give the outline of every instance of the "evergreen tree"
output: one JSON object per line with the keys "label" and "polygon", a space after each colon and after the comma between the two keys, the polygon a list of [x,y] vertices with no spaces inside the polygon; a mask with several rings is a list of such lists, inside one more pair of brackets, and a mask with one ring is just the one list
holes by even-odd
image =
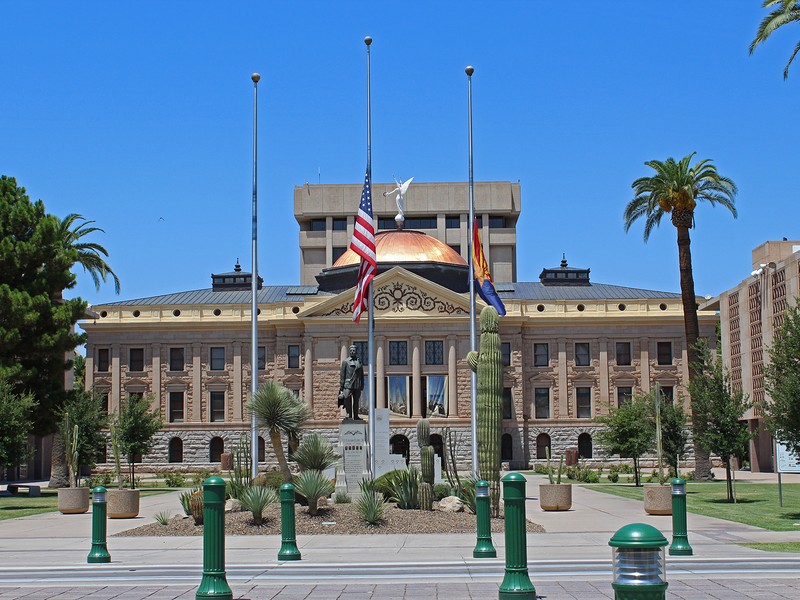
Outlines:
{"label": "evergreen tree", "polygon": [[788,308],[783,322],[776,332],[772,345],[768,351],[769,361],[765,368],[765,384],[771,400],[762,407],[767,427],[779,442],[787,445],[790,451],[800,457],[800,310],[796,306]]}
{"label": "evergreen tree", "polygon": [[153,395],[149,394],[145,396],[131,395],[128,399],[121,402],[120,413],[117,419],[116,428],[118,435],[120,452],[127,457],[129,465],[129,473],[131,489],[135,488],[135,461],[150,451],[153,445],[153,437],[164,424],[157,410],[151,410]]}
{"label": "evergreen tree", "polygon": [[[70,428],[77,425],[79,430],[78,437],[78,465],[94,467],[97,459],[106,443],[106,437],[102,431],[108,427],[108,417],[103,409],[101,397],[95,392],[76,388],[68,392],[67,398],[63,406],[60,410],[60,423],[64,424],[67,413],[69,417]],[[62,437],[69,434],[61,428]]]}
{"label": "evergreen tree", "polygon": [[644,454],[655,449],[655,425],[652,417],[651,398],[645,395],[634,395],[631,401],[617,408],[611,407],[609,414],[595,418],[595,421],[606,427],[596,433],[594,439],[608,454],[618,454],[622,457],[633,459],[634,469],[635,485],[640,486],[639,458]]}
{"label": "evergreen tree", "polygon": [[19,394],[14,392],[11,385],[4,378],[0,377],[0,467],[15,467],[23,463],[28,457],[28,437],[32,425],[31,416],[36,404],[35,400],[32,395],[27,393]]}

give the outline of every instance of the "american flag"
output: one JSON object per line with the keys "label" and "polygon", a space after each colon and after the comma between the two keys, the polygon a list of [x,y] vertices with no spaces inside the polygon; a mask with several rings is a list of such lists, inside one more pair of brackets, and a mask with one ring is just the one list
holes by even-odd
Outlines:
{"label": "american flag", "polygon": [[353,237],[350,244],[350,248],[361,257],[353,309],[353,321],[358,324],[362,312],[367,308],[368,301],[367,292],[377,270],[375,235],[372,204],[370,174],[367,169],[360,204],[356,219]]}

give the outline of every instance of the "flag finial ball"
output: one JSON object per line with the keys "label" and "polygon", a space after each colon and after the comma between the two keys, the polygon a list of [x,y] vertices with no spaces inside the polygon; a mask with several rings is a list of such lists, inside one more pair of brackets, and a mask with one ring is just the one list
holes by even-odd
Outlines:
{"label": "flag finial ball", "polygon": [[473,75],[474,71],[475,70],[473,66],[467,66],[465,69],[465,73],[469,76],[471,77]]}
{"label": "flag finial ball", "polygon": [[257,84],[260,80],[261,77],[259,73],[255,72],[251,74],[251,77],[252,81]]}
{"label": "flag finial ball", "polygon": [[366,36],[364,39],[364,43],[368,46],[370,46],[372,42],[372,37],[370,36]]}

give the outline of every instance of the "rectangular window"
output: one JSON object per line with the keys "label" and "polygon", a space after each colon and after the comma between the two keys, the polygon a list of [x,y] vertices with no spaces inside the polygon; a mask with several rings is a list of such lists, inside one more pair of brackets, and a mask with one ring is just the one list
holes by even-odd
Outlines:
{"label": "rectangular window", "polygon": [[502,363],[504,367],[509,367],[511,364],[511,344],[507,342],[503,342],[501,345],[501,351]]}
{"label": "rectangular window", "polygon": [[288,368],[296,369],[300,368],[300,345],[288,345]]}
{"label": "rectangular window", "polygon": [[104,414],[108,414],[109,408],[109,392],[98,392],[98,396],[100,400],[101,410]]}
{"label": "rectangular window", "polygon": [[326,221],[325,217],[320,219],[312,219],[310,223],[310,231],[326,231]]}
{"label": "rectangular window", "polygon": [[514,419],[514,411],[512,389],[510,388],[503,388],[503,419]]}
{"label": "rectangular window", "polygon": [[109,348],[102,348],[97,350],[97,357],[96,370],[99,372],[108,372],[109,368]]}
{"label": "rectangular window", "polygon": [[332,262],[334,263],[347,251],[347,247],[333,247],[332,250]]}
{"label": "rectangular window", "polygon": [[447,416],[447,395],[448,377],[441,375],[427,376],[426,385],[428,416]]}
{"label": "rectangular window", "polygon": [[361,362],[363,366],[367,366],[369,363],[369,350],[367,341],[356,341],[352,343],[356,348],[356,355]]}
{"label": "rectangular window", "polygon": [[433,217],[406,217],[405,220],[404,227],[408,229],[437,229],[437,220],[435,216]]}
{"label": "rectangular window", "polygon": [[142,399],[144,393],[140,392],[130,392],[128,395],[128,402],[133,403],[137,402]]}
{"label": "rectangular window", "polygon": [[387,376],[387,388],[388,407],[391,413],[398,415],[409,416],[410,397],[409,390],[409,378],[406,376]]}
{"label": "rectangular window", "polygon": [[577,409],[576,414],[577,418],[591,418],[591,387],[576,387],[576,397]]}
{"label": "rectangular window", "polygon": [[461,220],[459,215],[446,215],[445,220],[445,227],[448,229],[459,229]]}
{"label": "rectangular window", "polygon": [[439,340],[435,340],[431,341],[425,341],[425,365],[444,365],[443,354],[443,341]]}
{"label": "rectangular window", "polygon": [[539,367],[547,367],[549,364],[549,347],[547,343],[534,343],[534,366]]}
{"label": "rectangular window", "polygon": [[450,244],[450,248],[454,250],[456,253],[460,255],[461,253],[461,245],[459,244]]}
{"label": "rectangular window", "polygon": [[657,342],[657,365],[672,365],[672,342]]}
{"label": "rectangular window", "polygon": [[618,366],[627,366],[631,365],[631,342],[616,342],[616,362]]}
{"label": "rectangular window", "polygon": [[632,399],[632,387],[617,387],[617,401],[618,407],[622,407],[630,403]]}
{"label": "rectangular window", "polygon": [[474,218],[475,222],[477,222],[479,228],[482,228],[483,225],[482,220],[482,216],[478,215],[477,214]]}
{"label": "rectangular window", "polygon": [[378,230],[392,230],[396,229],[396,225],[393,217],[378,217]]}
{"label": "rectangular window", "polygon": [[225,393],[222,391],[212,391],[210,394],[210,418],[211,422],[223,422],[225,419]]}
{"label": "rectangular window", "polygon": [[139,372],[144,371],[144,348],[129,348],[129,371],[134,371]]}
{"label": "rectangular window", "polygon": [[266,346],[259,346],[257,352],[258,370],[266,370]]}
{"label": "rectangular window", "polygon": [[389,365],[408,365],[407,354],[407,341],[389,341]]}
{"label": "rectangular window", "polygon": [[674,399],[674,386],[659,386],[661,394],[661,402],[665,403],[672,404]]}
{"label": "rectangular window", "polygon": [[535,388],[534,393],[534,417],[537,419],[550,419],[550,388],[544,387],[546,388]]}
{"label": "rectangular window", "polygon": [[501,216],[489,216],[489,227],[493,229],[496,228],[506,228],[506,221],[505,217]]}
{"label": "rectangular window", "polygon": [[225,347],[210,347],[210,370],[225,370]]}
{"label": "rectangular window", "polygon": [[590,366],[590,343],[575,343],[575,366]]}
{"label": "rectangular window", "polygon": [[180,391],[171,391],[169,394],[169,421],[175,423],[179,423],[184,421],[184,393]]}
{"label": "rectangular window", "polygon": [[335,231],[347,231],[347,218],[333,218],[332,223],[332,229]]}
{"label": "rectangular window", "polygon": [[185,371],[184,347],[174,347],[169,349],[169,370],[174,372],[181,371]]}

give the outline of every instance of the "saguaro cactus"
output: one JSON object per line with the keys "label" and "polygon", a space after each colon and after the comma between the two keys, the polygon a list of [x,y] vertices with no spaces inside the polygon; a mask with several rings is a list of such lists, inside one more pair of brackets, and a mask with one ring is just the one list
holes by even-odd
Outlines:
{"label": "saguaro cactus", "polygon": [[420,510],[432,510],[433,496],[434,470],[434,450],[430,443],[430,425],[428,419],[421,419],[417,425],[417,437],[420,450],[421,473],[423,482],[420,487],[419,494]]}
{"label": "saguaro cactus", "polygon": [[499,315],[493,307],[488,306],[482,309],[480,316],[480,341],[479,352],[470,352],[467,357],[471,370],[477,373],[477,431],[478,463],[481,477],[490,483],[490,494],[492,502],[492,516],[499,517],[500,479],[500,445],[502,426],[503,369],[499,329]]}

